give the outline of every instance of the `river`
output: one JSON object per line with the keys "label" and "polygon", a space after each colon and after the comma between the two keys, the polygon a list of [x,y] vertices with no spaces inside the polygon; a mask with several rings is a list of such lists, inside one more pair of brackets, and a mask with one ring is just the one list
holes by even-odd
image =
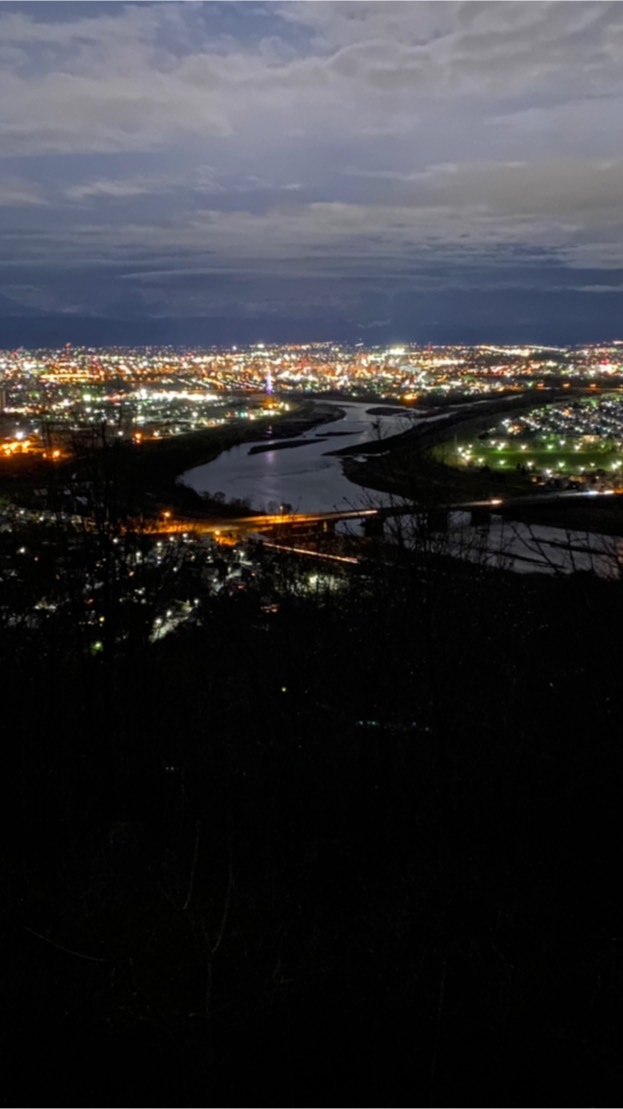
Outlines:
{"label": "river", "polygon": [[[364,503],[368,496],[364,490],[344,477],[341,458],[329,453],[347,446],[362,445],[378,438],[393,436],[409,429],[415,420],[414,413],[375,415],[369,411],[376,406],[367,403],[341,402],[334,407],[344,414],[335,421],[316,426],[295,439],[292,447],[280,446],[279,441],[274,441],[272,450],[270,441],[262,440],[233,447],[211,462],[188,471],[181,476],[181,481],[200,493],[223,493],[227,501],[238,499],[247,500],[255,511],[279,511],[281,505],[288,505],[293,512],[319,512],[358,507]],[[374,493],[375,504],[383,501],[383,495]]]}
{"label": "river", "polygon": [[[340,457],[330,453],[345,446],[362,445],[378,438],[393,436],[409,429],[417,417],[414,413],[374,415],[368,403],[341,402],[334,407],[344,415],[334,421],[314,427],[293,440],[291,447],[265,440],[243,444],[225,451],[215,460],[186,472],[179,479],[198,492],[223,493],[227,500],[247,500],[257,512],[293,511],[298,512],[320,512],[360,507],[369,501],[370,494],[344,476]],[[483,529],[470,526],[469,517],[454,513],[449,531],[438,536],[439,552],[519,572],[571,573],[578,570],[593,571],[603,578],[619,577],[623,563],[623,546],[620,539],[556,528],[508,522],[494,516],[489,527]],[[393,499],[376,492],[372,494],[374,505],[389,503]],[[385,526],[386,537],[391,543],[396,526],[389,520]],[[447,417],[437,415],[422,418],[429,422]],[[403,518],[403,529],[409,530],[409,522]],[[353,526],[344,523],[343,531]]]}

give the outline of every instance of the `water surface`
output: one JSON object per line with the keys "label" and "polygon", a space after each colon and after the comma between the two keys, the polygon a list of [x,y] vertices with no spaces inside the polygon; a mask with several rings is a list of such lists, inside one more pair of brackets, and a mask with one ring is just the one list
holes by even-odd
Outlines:
{"label": "water surface", "polygon": [[[266,440],[242,444],[226,451],[213,461],[188,471],[179,479],[199,493],[223,493],[227,501],[236,499],[247,500],[257,512],[278,511],[283,504],[296,512],[329,511],[361,506],[369,500],[370,494],[344,476],[341,459],[328,452],[398,434],[412,426],[413,416],[407,409],[403,414],[370,415],[371,404],[348,402],[334,406],[344,415],[334,422],[315,426],[293,441],[296,448],[266,449]],[[374,493],[375,503],[379,503],[383,495]],[[252,453],[259,446],[265,449]]]}

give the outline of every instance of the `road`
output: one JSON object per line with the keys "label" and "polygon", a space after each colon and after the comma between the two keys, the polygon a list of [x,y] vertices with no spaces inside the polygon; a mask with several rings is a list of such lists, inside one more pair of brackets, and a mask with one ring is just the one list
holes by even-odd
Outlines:
{"label": "road", "polygon": [[[491,511],[553,503],[584,499],[592,494],[582,491],[557,491],[549,493],[531,494],[506,499],[498,498],[473,500],[440,505],[422,505],[406,504],[312,513],[268,514],[220,519],[175,518],[168,517],[147,525],[146,530],[155,534],[177,534],[191,532],[216,536],[230,534],[259,533],[268,530],[330,524],[350,520],[362,520],[368,518],[386,519],[394,516],[429,512],[487,510]],[[614,496],[623,496],[623,488],[608,494]]]}

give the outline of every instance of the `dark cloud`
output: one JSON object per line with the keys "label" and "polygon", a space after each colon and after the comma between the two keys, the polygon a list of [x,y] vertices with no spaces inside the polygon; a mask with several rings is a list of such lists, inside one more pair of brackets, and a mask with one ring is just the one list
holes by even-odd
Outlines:
{"label": "dark cloud", "polygon": [[615,2],[292,3],[106,3],[2,4],[0,12],[0,290],[28,309],[101,315],[131,304],[133,316],[296,318],[378,328],[407,325],[422,310],[448,327],[448,311],[486,323],[493,290],[508,290],[498,307],[513,325],[512,294],[530,297],[562,325],[564,297],[601,325],[610,309],[615,327],[623,266],[621,122],[623,115],[623,7]]}

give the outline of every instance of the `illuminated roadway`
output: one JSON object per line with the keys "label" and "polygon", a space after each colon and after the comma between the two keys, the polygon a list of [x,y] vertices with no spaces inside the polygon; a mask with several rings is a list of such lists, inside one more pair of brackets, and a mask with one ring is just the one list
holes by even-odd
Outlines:
{"label": "illuminated roadway", "polygon": [[[412,504],[308,513],[268,514],[207,520],[194,518],[169,518],[169,514],[163,514],[165,518],[146,524],[145,530],[156,533],[177,534],[188,532],[217,535],[233,532],[253,532],[260,533],[264,530],[278,528],[294,528],[312,525],[334,524],[342,521],[371,519],[376,518],[382,520],[390,517],[417,513],[503,509],[515,506],[528,506],[583,498],[592,494],[583,491],[556,491],[506,499],[494,498],[440,505]],[[594,495],[623,495],[623,489]]]}
{"label": "illuminated roadway", "polygon": [[[267,514],[211,520],[175,518],[163,519],[145,524],[145,530],[156,533],[177,534],[192,531],[196,533],[217,535],[234,531],[260,532],[265,529],[334,523],[350,519],[354,520],[396,514],[407,511],[403,507],[391,510],[374,508],[312,513]],[[414,508],[410,505],[408,511],[412,512]]]}

